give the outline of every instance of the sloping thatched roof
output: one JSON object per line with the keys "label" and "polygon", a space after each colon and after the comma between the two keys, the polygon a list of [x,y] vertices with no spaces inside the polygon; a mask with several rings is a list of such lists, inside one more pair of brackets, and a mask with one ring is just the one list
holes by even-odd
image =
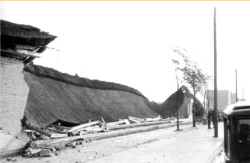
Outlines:
{"label": "sloping thatched roof", "polygon": [[18,53],[14,51],[11,51],[0,48],[1,57],[3,57],[14,58],[18,60],[22,60],[22,61],[26,59],[26,56],[22,55],[21,55]]}
{"label": "sloping thatched roof", "polygon": [[128,92],[129,87],[118,84],[91,80],[68,75],[69,74],[64,74],[52,69],[39,66],[30,65],[25,68],[24,75],[30,89],[25,112],[25,118],[27,122],[36,127],[44,127],[60,119],[61,120],[73,123],[78,123],[101,116],[107,121],[118,121],[116,120],[127,118],[127,116],[132,116],[141,118],[158,116],[158,114],[151,110],[146,103],[149,101],[137,92]]}
{"label": "sloping thatched roof", "polygon": [[[177,107],[177,93],[178,95],[178,108],[179,110],[184,102],[185,98],[193,98],[193,96],[192,94],[186,86],[182,86],[182,87],[178,89],[178,91],[169,96],[159,107],[157,112],[163,116],[164,117],[168,117],[172,115],[175,115],[177,111],[176,109]],[[196,97],[195,107],[196,111],[196,115],[202,114],[202,113],[204,109],[202,105],[198,99]],[[184,90],[185,90],[185,92],[181,91]]]}
{"label": "sloping thatched roof", "polygon": [[65,73],[62,73],[58,71],[51,68],[47,68],[42,66],[34,65],[29,65],[24,68],[25,72],[26,71],[36,75],[37,76],[44,77],[52,79],[66,83],[71,84],[78,86],[96,89],[109,90],[118,90],[128,92],[135,94],[144,98],[146,98],[142,93],[135,89],[121,84],[109,82],[102,81],[96,80],[91,80],[86,78],[75,76],[70,75]]}
{"label": "sloping thatched roof", "polygon": [[1,30],[0,29],[1,41],[1,47],[4,48],[14,49],[16,44],[22,45],[26,45],[40,47],[44,47],[56,38],[56,36],[51,35],[46,32],[44,32],[37,28],[29,25],[25,25],[19,24],[14,23],[3,20],[0,20],[0,24]]}

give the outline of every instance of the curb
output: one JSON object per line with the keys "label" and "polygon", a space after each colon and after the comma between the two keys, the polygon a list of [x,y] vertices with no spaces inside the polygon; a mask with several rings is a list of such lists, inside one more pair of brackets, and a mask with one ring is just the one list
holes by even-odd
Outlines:
{"label": "curb", "polygon": [[213,163],[218,155],[223,151],[224,147],[224,142],[222,142],[220,146],[214,151],[204,163]]}

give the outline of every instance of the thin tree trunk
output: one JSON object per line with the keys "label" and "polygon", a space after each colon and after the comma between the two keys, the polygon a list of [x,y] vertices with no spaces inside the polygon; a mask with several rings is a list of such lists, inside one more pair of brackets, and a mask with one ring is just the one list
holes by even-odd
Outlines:
{"label": "thin tree trunk", "polygon": [[195,108],[195,101],[196,103],[195,98],[195,94],[194,92],[194,96],[193,109],[193,127],[196,127],[196,122],[194,121],[196,121]]}
{"label": "thin tree trunk", "polygon": [[178,79],[177,72],[176,73],[177,87],[177,93],[176,91],[177,99],[177,131],[179,131],[179,113],[178,106],[179,108],[178,104],[179,100],[178,97],[179,99],[178,95],[179,85]]}

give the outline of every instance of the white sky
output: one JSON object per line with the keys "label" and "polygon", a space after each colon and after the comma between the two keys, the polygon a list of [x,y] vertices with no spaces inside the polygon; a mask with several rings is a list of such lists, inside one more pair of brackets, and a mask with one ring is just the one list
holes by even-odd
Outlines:
{"label": "white sky", "polygon": [[118,1],[114,2],[110,1],[104,2],[99,1],[93,2],[86,1],[74,2],[0,2],[0,18],[16,23],[32,25],[59,37],[48,46],[59,49],[61,51],[49,50],[45,51],[40,59],[36,59],[34,63],[56,69],[63,72],[84,77],[123,84],[137,89],[152,101],[162,102],[176,90],[176,81],[174,73],[174,67],[170,59],[174,55],[170,48],[177,46],[186,49],[189,54],[195,55],[201,66],[207,64],[208,73],[213,76],[213,59],[214,53],[213,30],[213,17],[214,7],[217,7],[217,33],[218,77],[218,89],[229,90],[235,92],[235,69],[238,68],[238,96],[242,98],[242,89],[244,86],[244,97],[250,100],[250,78],[249,74],[250,66],[249,62],[250,48],[250,1],[246,2],[221,2],[193,1],[189,2],[179,1],[155,1],[138,1],[130,2]]}

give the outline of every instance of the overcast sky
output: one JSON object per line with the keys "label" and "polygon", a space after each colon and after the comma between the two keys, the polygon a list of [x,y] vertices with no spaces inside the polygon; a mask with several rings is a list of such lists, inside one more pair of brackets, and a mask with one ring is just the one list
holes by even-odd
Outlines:
{"label": "overcast sky", "polygon": [[51,50],[45,51],[40,59],[36,59],[35,63],[43,66],[50,67],[69,74],[95,79],[123,84],[135,88],[141,92],[152,101],[161,102],[165,101],[169,95],[176,91],[176,81],[174,71],[174,65],[170,62],[174,54],[170,47],[178,47],[186,49],[189,54],[195,56],[201,66],[207,65],[207,70],[209,75],[213,76],[213,58],[214,54],[213,27],[214,6],[217,10],[217,32],[218,76],[218,89],[235,91],[235,69],[238,69],[238,96],[241,98],[243,94],[242,91],[244,88],[244,97],[250,100],[250,78],[249,74],[250,66],[249,62],[250,48],[250,1],[246,2],[220,2],[194,1],[190,2],[178,1],[160,1],[156,2],[148,1],[126,2],[122,1],[92,2],[87,1],[73,2],[0,2],[0,17],[11,22],[22,24],[29,24],[59,37],[48,46],[61,51]]}

